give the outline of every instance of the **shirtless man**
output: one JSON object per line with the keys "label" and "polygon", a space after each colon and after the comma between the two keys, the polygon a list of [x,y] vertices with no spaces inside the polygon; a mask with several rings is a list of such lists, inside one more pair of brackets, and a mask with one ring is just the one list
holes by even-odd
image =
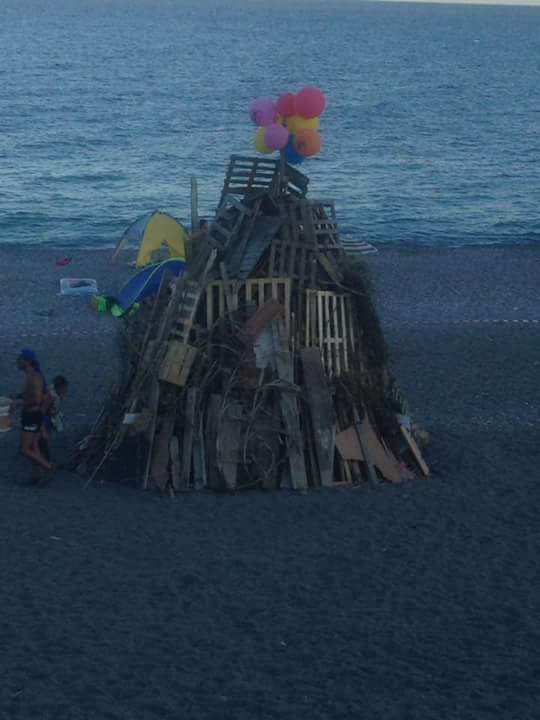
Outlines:
{"label": "shirtless man", "polygon": [[33,471],[32,476],[37,480],[36,466],[48,470],[54,469],[52,463],[45,458],[39,449],[39,443],[40,433],[43,421],[43,407],[45,388],[45,384],[36,355],[32,350],[23,349],[17,358],[16,363],[17,367],[26,374],[22,392],[18,397],[22,406],[21,418],[22,422],[21,429],[21,453],[32,462]]}

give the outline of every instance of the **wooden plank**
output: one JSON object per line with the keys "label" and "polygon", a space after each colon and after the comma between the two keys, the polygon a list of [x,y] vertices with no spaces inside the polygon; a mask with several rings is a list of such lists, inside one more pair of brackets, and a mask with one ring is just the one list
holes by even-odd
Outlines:
{"label": "wooden plank", "polygon": [[206,487],[207,482],[206,459],[203,422],[204,416],[200,401],[199,401],[196,415],[193,442],[193,483],[196,490]]}
{"label": "wooden plank", "polygon": [[[277,486],[280,463],[280,424],[271,417],[259,415],[250,426],[247,450],[253,465],[253,470],[263,489],[268,490],[275,490]],[[280,415],[279,403],[277,398],[270,398],[268,403],[270,413]]]}
{"label": "wooden plank", "polygon": [[333,485],[333,475],[335,451],[336,423],[333,405],[321,357],[319,348],[306,348],[301,351],[301,358],[304,377],[304,389],[307,397],[314,437],[320,475],[322,485],[328,487]]}
{"label": "wooden plank", "polygon": [[224,262],[220,262],[219,266],[222,279],[226,305],[227,314],[230,316],[234,309],[233,295],[231,289],[231,285],[228,276],[226,267]]}
{"label": "wooden plank", "polygon": [[395,457],[388,452],[383,446],[377,437],[366,413],[358,428],[358,431],[363,453],[368,464],[377,467],[384,478],[394,483],[398,483],[402,481],[402,471]]}
{"label": "wooden plank", "polygon": [[175,435],[170,439],[169,448],[170,452],[171,470],[171,478],[174,489],[178,487],[180,480],[180,464],[179,441],[178,437]]}
{"label": "wooden plank", "polygon": [[338,321],[337,302],[337,298],[336,294],[332,294],[331,299],[332,329],[334,349],[336,376],[341,376],[341,370],[340,347],[343,342],[343,338],[341,334]]}
{"label": "wooden plank", "polygon": [[339,453],[343,460],[366,461],[359,441],[357,430],[352,426],[336,434],[336,445]]}
{"label": "wooden plank", "polygon": [[153,379],[150,392],[150,411],[151,417],[149,433],[149,447],[146,465],[143,480],[143,488],[146,489],[148,485],[152,460],[153,447],[154,443],[160,395],[160,387],[157,379]]}
{"label": "wooden plank", "polygon": [[[291,475],[291,482],[293,489],[306,490],[308,486],[304,459],[303,442],[301,433],[297,400],[292,391],[285,390],[280,393],[280,405],[287,438],[287,445]],[[276,371],[279,378],[289,384],[294,385],[294,370],[293,361],[289,350],[284,323],[280,320],[273,320],[272,327],[274,362]]]}
{"label": "wooden plank", "polygon": [[241,451],[242,417],[242,403],[234,402],[227,405],[222,415],[218,437],[218,463],[223,473],[226,489],[230,491],[236,490],[237,484],[237,477],[238,467],[241,463],[242,459]]}
{"label": "wooden plank", "polygon": [[400,428],[403,435],[414,457],[424,476],[428,477],[430,474],[429,468],[425,462],[423,458],[422,454],[414,438],[408,429],[408,428],[401,424],[400,423]]}
{"label": "wooden plank", "polygon": [[214,301],[215,285],[212,283],[207,286],[206,291],[206,326],[209,330],[214,326]]}
{"label": "wooden plank", "polygon": [[207,486],[211,489],[219,490],[223,488],[223,480],[218,466],[217,443],[223,400],[222,394],[212,394],[208,400],[206,420],[207,476]]}
{"label": "wooden plank", "polygon": [[339,286],[343,283],[343,276],[341,272],[338,268],[336,264],[326,255],[320,252],[317,252],[317,260],[323,269],[334,283]]}
{"label": "wooden plank", "polygon": [[327,366],[323,344],[324,332],[323,324],[324,320],[323,311],[323,300],[322,295],[319,291],[317,294],[317,310],[318,332],[318,344],[320,348],[323,360],[323,365]]}
{"label": "wooden plank", "polygon": [[270,299],[264,305],[260,306],[254,314],[244,325],[238,335],[239,339],[246,345],[253,345],[254,340],[257,338],[264,328],[270,324],[273,320],[284,313],[284,308],[278,300],[274,299]]}
{"label": "wooden plank", "polygon": [[184,417],[184,424],[181,473],[178,484],[175,488],[177,490],[185,490],[189,489],[191,477],[192,461],[193,439],[195,430],[195,422],[198,400],[199,402],[199,389],[195,387],[187,389]]}
{"label": "wooden plank", "polygon": [[175,419],[174,412],[166,415],[162,418],[161,427],[154,440],[150,475],[152,480],[158,488],[164,491],[169,483],[169,471],[168,469],[170,457],[170,442],[174,427]]}
{"label": "wooden plank", "polygon": [[348,357],[350,338],[349,340],[348,324],[347,319],[346,304],[344,296],[339,296],[339,302],[340,328],[341,328],[343,340],[343,364],[345,372],[348,372],[349,368],[349,361]]}

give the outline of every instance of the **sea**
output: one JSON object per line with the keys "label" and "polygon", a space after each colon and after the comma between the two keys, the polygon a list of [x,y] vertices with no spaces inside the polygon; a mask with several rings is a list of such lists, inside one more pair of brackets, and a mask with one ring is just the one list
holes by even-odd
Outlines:
{"label": "sea", "polygon": [[319,156],[306,160],[299,169],[310,177],[310,197],[334,201],[343,237],[373,243],[449,246],[540,242],[540,7],[368,2],[335,0],[0,0],[0,243],[49,245],[79,248],[113,246],[134,219],[157,208],[190,225],[190,177],[198,179],[200,215],[213,217],[231,154],[254,154],[254,129],[247,112],[254,98],[298,91],[308,84],[320,87],[327,97],[327,108],[321,119],[323,147]]}

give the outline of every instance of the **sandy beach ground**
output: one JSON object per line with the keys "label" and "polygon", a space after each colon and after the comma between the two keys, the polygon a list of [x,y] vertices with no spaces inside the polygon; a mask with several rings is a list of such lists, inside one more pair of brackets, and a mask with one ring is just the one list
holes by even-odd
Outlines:
{"label": "sandy beach ground", "polygon": [[[359,718],[389,720],[536,720],[540,715],[540,530],[540,252],[538,248],[387,249],[369,258],[394,369],[413,415],[433,436],[427,457],[434,477],[401,485],[310,493],[307,497],[252,492],[232,497],[197,492],[173,501],[120,484],[84,487],[81,478],[62,472],[44,489],[21,485],[29,470],[17,453],[17,433],[0,434],[0,719],[34,720],[341,720]],[[110,266],[108,251],[73,251],[73,263],[66,268],[55,268],[55,260],[67,253],[46,249],[0,247],[0,395],[16,391],[22,379],[13,365],[18,349],[29,345],[39,353],[48,377],[62,371],[71,381],[71,393],[65,407],[69,429],[56,445],[59,461],[89,427],[116,372],[115,320],[93,313],[86,299],[58,297],[60,276],[96,277],[101,291],[113,294],[130,269]]]}

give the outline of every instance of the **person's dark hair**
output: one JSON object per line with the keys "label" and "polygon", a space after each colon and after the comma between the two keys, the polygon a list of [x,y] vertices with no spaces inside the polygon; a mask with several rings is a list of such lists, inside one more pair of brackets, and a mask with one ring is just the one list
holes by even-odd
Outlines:
{"label": "person's dark hair", "polygon": [[200,219],[199,224],[199,228],[201,229],[205,228],[208,224],[208,222],[207,220],[203,218],[204,219]]}
{"label": "person's dark hair", "polygon": [[61,375],[58,375],[53,378],[53,383],[54,387],[56,390],[64,388],[67,388],[69,383],[65,377]]}

